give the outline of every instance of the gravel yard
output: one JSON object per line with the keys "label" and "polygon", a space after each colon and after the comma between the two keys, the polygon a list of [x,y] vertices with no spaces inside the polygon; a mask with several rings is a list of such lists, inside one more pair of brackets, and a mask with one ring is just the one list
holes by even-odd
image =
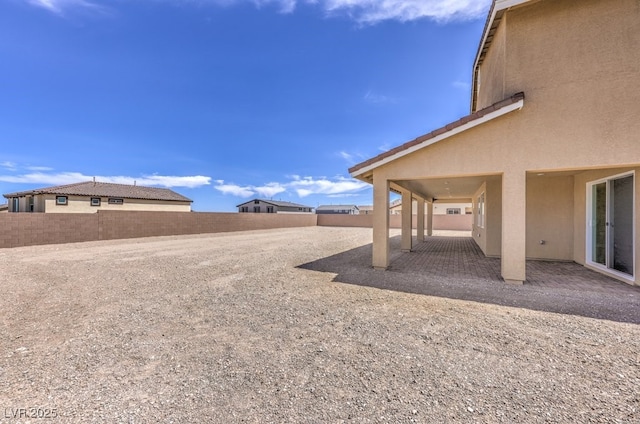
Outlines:
{"label": "gravel yard", "polygon": [[[0,329],[0,422],[221,423],[457,422],[502,423],[527,422],[640,422],[640,329],[639,325],[384,290],[334,281],[335,274],[304,269],[305,264],[371,243],[371,229],[311,227],[304,228],[40,246],[0,250],[0,302],[3,324]],[[50,419],[24,417],[40,414]]]}

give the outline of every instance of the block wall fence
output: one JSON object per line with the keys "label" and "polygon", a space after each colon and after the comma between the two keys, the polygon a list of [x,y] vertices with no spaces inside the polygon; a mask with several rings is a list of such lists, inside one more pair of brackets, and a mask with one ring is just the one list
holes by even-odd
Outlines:
{"label": "block wall fence", "polygon": [[[86,214],[22,213],[0,213],[0,248],[6,248],[37,245],[161,236],[197,234],[298,227],[319,226],[372,227],[372,215],[345,215],[218,213],[192,212],[102,211]],[[434,229],[471,229],[471,215],[434,216]],[[400,228],[400,216],[391,216],[391,228]],[[469,218],[468,225],[459,218]],[[447,222],[440,223],[441,218],[449,218]],[[414,228],[417,223],[414,216]]]}

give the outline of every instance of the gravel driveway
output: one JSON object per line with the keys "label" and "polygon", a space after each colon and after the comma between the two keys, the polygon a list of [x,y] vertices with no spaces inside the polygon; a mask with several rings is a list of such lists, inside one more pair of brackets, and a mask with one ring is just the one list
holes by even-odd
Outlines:
{"label": "gravel driveway", "polygon": [[[0,329],[0,421],[9,423],[38,422],[209,423],[468,422],[491,423],[538,422],[640,422],[640,325],[384,290],[334,281],[335,274],[305,269],[303,265],[371,243],[371,229],[310,227],[305,228],[41,246],[0,250],[0,283],[2,322]],[[49,418],[24,418],[35,414]]]}

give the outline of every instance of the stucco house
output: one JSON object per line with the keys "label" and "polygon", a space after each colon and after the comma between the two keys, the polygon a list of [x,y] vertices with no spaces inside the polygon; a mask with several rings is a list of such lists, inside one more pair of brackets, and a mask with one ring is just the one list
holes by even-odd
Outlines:
{"label": "stucco house", "polygon": [[238,211],[240,213],[287,213],[310,214],[314,212],[312,207],[290,202],[258,199],[254,199],[247,202],[237,205]]}
{"label": "stucco house", "polygon": [[89,181],[79,183],[50,187],[7,194],[3,195],[8,200],[9,212],[80,213],[94,213],[100,210],[151,211],[191,212],[192,200],[170,189]]}
{"label": "stucco house", "polygon": [[[494,0],[486,24],[472,70],[471,114],[356,165],[348,170],[353,177],[374,185],[373,267],[385,269],[389,266],[389,215],[387,211],[390,190],[401,192],[403,204],[417,198],[418,220],[423,208],[432,209],[435,200],[449,196],[473,203],[473,238],[486,255],[501,258],[501,272],[505,282],[520,283],[526,280],[526,259],[573,261],[631,284],[640,285],[637,268],[640,257],[640,233],[635,216],[640,204],[640,185],[635,182],[640,165],[640,4],[637,0]],[[411,251],[410,216],[403,211],[402,248]],[[419,222],[418,241],[423,237],[425,224]]]}
{"label": "stucco house", "polygon": [[358,215],[360,212],[358,205],[321,205],[316,208],[316,214],[339,214]]}

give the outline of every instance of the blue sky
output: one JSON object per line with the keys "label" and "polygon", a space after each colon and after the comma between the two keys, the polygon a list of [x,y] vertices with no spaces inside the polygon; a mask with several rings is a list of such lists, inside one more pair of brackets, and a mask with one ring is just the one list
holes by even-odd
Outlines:
{"label": "blue sky", "polygon": [[315,207],[322,204],[372,204],[371,186],[349,178],[348,167],[468,114],[471,70],[490,0],[1,0],[0,13],[0,194],[89,180],[168,187],[194,200],[194,211],[236,211],[236,205],[256,197],[290,201]]}

